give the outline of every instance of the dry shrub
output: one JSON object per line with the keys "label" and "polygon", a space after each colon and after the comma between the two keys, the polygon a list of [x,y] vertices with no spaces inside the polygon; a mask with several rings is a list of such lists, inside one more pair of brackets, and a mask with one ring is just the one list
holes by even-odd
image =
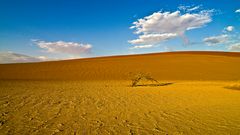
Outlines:
{"label": "dry shrub", "polygon": [[138,85],[140,81],[144,80],[151,81],[153,83],[158,83],[156,84],[160,83],[150,75],[146,73],[140,73],[142,72],[138,73],[134,75],[133,76],[131,80],[132,80],[132,85],[131,86],[133,87],[140,86]]}

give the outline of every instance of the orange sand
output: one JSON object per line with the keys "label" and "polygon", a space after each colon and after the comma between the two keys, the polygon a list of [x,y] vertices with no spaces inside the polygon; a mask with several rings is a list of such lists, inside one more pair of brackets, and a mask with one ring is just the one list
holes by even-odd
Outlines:
{"label": "orange sand", "polygon": [[[18,64],[0,64],[0,134],[34,134],[38,135],[77,134],[87,134],[91,135],[104,134],[117,134],[121,135],[130,134],[154,134],[159,135],[174,134],[231,134],[235,135],[240,134],[240,90],[234,89],[229,89],[225,86],[240,86],[238,80],[240,80],[240,53],[210,52],[175,52],[171,53],[164,53],[140,55],[123,56],[105,57],[49,62]],[[143,72],[148,73],[160,82],[168,82],[172,85],[153,87],[148,86],[134,87],[130,87],[131,81],[129,76],[130,72],[135,73]]]}

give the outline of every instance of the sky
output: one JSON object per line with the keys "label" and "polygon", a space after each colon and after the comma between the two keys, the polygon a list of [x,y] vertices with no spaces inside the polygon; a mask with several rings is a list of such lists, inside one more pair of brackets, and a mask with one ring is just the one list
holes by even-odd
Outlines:
{"label": "sky", "polygon": [[6,0],[0,0],[0,63],[36,62],[42,61],[92,57],[135,54],[160,52],[179,51],[240,51],[240,0],[193,0],[189,1],[169,0],[86,0]]}

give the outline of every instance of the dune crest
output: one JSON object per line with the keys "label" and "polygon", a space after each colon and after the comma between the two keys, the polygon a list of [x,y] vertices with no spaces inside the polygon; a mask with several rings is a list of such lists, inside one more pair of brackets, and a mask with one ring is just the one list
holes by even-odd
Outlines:
{"label": "dune crest", "polygon": [[0,64],[0,79],[6,80],[4,79],[47,80],[116,80],[129,80],[129,73],[133,73],[144,72],[152,74],[156,79],[161,80],[238,80],[240,75],[240,53],[235,52],[201,52],[197,51],[195,52],[176,52],[158,53],[137,55],[117,56],[104,57],[69,60],[58,61],[48,62],[32,63],[14,64]]}

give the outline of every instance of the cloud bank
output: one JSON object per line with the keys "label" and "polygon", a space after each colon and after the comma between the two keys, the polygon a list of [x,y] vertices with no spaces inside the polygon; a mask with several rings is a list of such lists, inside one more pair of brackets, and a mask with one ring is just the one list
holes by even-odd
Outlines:
{"label": "cloud bank", "polygon": [[150,48],[154,46],[152,45],[137,45],[129,49],[137,49],[146,48]]}
{"label": "cloud bank", "polygon": [[60,57],[52,58],[51,59],[44,56],[35,57],[22,54],[20,54],[12,52],[0,52],[0,63],[17,63],[36,62],[52,60],[56,60],[71,59],[80,58],[80,55],[90,53],[92,48],[92,45],[88,44],[84,44],[72,42],[56,41],[58,42],[48,42],[40,40],[34,40],[34,39],[31,41],[44,51],[50,53],[54,56],[56,52],[57,53],[63,56]]}
{"label": "cloud bank", "polygon": [[210,46],[215,45],[226,43],[228,40],[228,35],[224,34],[225,35],[214,36],[208,37],[203,39],[203,40],[206,44]]}
{"label": "cloud bank", "polygon": [[85,54],[90,52],[92,48],[92,45],[90,44],[85,44],[73,42],[58,41],[56,42],[49,42],[38,40],[34,40],[33,42],[40,48],[44,50],[49,53],[62,53],[67,54],[78,55]]}
{"label": "cloud bank", "polygon": [[21,63],[32,62],[36,62],[45,61],[49,59],[43,56],[35,57],[34,57],[22,54],[15,53],[11,52],[0,52],[0,63]]}
{"label": "cloud bank", "polygon": [[[198,13],[187,13],[183,14],[182,15],[180,11],[170,12],[156,12],[151,15],[145,17],[137,20],[137,21],[132,24],[134,25],[129,28],[131,29],[135,29],[135,34],[139,35],[138,39],[130,40],[129,43],[136,45],[158,44],[163,41],[171,39],[178,37],[182,37],[186,42],[189,40],[185,39],[184,33],[190,30],[199,28],[212,21],[211,16],[211,14],[212,10],[203,10]],[[191,10],[195,10],[199,8],[200,7],[196,7]]]}
{"label": "cloud bank", "polygon": [[229,51],[240,52],[240,43],[235,43],[237,44],[233,44],[228,47],[228,49]]}

